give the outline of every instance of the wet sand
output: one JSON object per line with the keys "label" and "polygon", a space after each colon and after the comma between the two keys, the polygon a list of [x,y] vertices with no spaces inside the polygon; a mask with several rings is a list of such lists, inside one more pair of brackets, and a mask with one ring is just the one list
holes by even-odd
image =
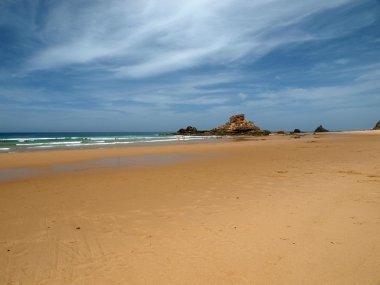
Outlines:
{"label": "wet sand", "polygon": [[269,136],[266,140],[242,140],[227,142],[189,145],[185,144],[166,146],[4,154],[0,154],[0,170],[33,169],[39,171],[38,175],[26,175],[0,182],[0,284],[246,284],[380,284],[380,131],[311,135],[298,139],[284,139]]}

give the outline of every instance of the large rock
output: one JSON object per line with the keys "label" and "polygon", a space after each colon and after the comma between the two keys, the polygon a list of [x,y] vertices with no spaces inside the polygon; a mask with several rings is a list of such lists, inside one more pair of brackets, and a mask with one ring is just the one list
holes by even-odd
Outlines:
{"label": "large rock", "polygon": [[211,133],[218,135],[262,135],[269,134],[268,131],[264,131],[257,127],[253,122],[246,120],[244,114],[239,114],[230,117],[228,122],[225,124],[217,127],[211,130]]}
{"label": "large rock", "polygon": [[374,127],[373,130],[380,130],[380,120],[379,120]]}
{"label": "large rock", "polygon": [[257,136],[264,135],[269,135],[271,131],[262,130],[253,123],[253,122],[245,120],[244,114],[239,114],[230,117],[229,121],[225,124],[215,128],[210,131],[198,131],[195,127],[189,126],[185,129],[181,129],[176,132],[176,134],[181,135],[253,135]]}
{"label": "large rock", "polygon": [[197,128],[190,126],[189,126],[185,129],[181,129],[177,131],[177,134],[182,135],[194,135],[198,134],[198,132]]}
{"label": "large rock", "polygon": [[314,132],[328,132],[330,131],[326,129],[321,125],[317,128],[316,128]]}

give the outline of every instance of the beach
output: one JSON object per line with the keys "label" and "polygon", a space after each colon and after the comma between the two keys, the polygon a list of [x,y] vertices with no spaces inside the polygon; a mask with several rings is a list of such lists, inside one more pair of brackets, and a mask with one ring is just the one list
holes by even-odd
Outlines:
{"label": "beach", "polygon": [[0,226],[0,284],[189,284],[373,284],[380,285],[380,130],[336,133],[310,134],[298,138],[280,135],[191,144],[184,142],[168,145],[7,153],[0,154]]}

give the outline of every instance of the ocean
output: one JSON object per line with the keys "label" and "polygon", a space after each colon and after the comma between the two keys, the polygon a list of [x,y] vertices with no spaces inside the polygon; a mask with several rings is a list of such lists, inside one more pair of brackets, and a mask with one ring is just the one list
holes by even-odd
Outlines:
{"label": "ocean", "polygon": [[0,133],[0,153],[43,150],[71,149],[94,148],[101,148],[132,145],[150,145],[180,141],[200,140],[201,139],[214,138],[216,137],[194,136],[182,136],[157,132],[62,132],[58,133]]}

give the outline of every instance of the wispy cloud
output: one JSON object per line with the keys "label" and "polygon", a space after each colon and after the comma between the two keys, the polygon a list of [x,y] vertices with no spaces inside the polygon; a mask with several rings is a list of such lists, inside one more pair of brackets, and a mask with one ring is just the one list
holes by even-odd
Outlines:
{"label": "wispy cloud", "polygon": [[[291,121],[283,117],[290,116],[306,122],[310,116],[316,117],[328,110],[336,112],[354,108],[370,121],[377,116],[373,110],[380,106],[378,77],[380,73],[378,29],[380,4],[375,0],[339,0],[325,1],[303,0],[288,1],[284,0],[195,0],[182,3],[172,0],[115,0],[49,1],[27,0],[0,0],[0,121],[12,124],[14,117],[23,118],[27,113],[29,125],[47,126],[52,117],[61,119],[62,129],[65,121],[77,129],[76,120],[85,129],[91,124],[113,130],[124,125],[118,121],[127,120],[131,124],[137,121],[135,130],[174,129],[184,123],[193,123],[200,128],[213,127],[235,112],[245,112],[249,118],[274,125]],[[20,129],[25,121],[19,120]]]}
{"label": "wispy cloud", "polygon": [[[354,1],[346,0],[324,1],[294,1],[290,4],[283,0],[232,1],[228,0],[217,1],[205,0],[196,0],[185,3],[169,0],[156,2],[152,0],[134,1],[111,0],[113,1],[91,1],[85,5],[86,2],[66,1],[59,2],[46,8],[47,17],[35,30],[35,36],[41,41],[43,48],[34,53],[27,62],[29,71],[51,69],[75,65],[81,65],[101,61],[104,69],[118,76],[135,78],[151,76],[207,64],[215,64],[228,65],[249,55],[250,59],[259,58],[276,48],[285,44],[301,42],[326,37],[319,32],[312,32],[302,28],[301,24],[304,19],[321,12]],[[340,35],[330,28],[329,37]]]}
{"label": "wispy cloud", "polygon": [[[372,81],[374,82],[343,84],[345,85],[326,86],[306,88],[289,88],[276,92],[256,94],[256,100],[252,100],[245,103],[248,106],[253,108],[270,110],[271,109],[288,109],[292,111],[300,107],[304,108],[307,107],[321,110],[343,108],[350,106],[361,106],[364,104],[371,104],[378,103],[380,99],[380,83]],[[363,102],[359,99],[365,98],[367,99]]]}

